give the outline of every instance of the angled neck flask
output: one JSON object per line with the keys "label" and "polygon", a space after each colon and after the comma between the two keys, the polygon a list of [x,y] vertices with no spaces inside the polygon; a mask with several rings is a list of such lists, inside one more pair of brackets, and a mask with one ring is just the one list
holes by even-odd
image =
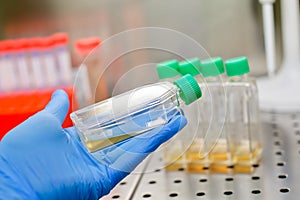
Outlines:
{"label": "angled neck flask", "polygon": [[187,75],[173,82],[162,82],[146,85],[124,93],[74,112],[71,114],[71,118],[77,128],[80,139],[85,145],[89,152],[93,154],[102,149],[139,135],[168,123],[178,112],[181,112],[180,106],[184,104],[190,104],[200,98],[202,94],[199,86],[192,76]]}
{"label": "angled neck flask", "polygon": [[258,103],[258,94],[255,79],[248,76],[250,70],[247,57],[239,57],[230,59],[225,62],[226,70],[228,76],[228,80],[226,84],[228,101],[227,100],[228,113],[227,111],[226,131],[229,137],[231,152],[235,166],[234,170],[238,173],[248,173],[253,171],[252,165],[260,163],[261,158],[262,148],[260,136],[260,125]]}

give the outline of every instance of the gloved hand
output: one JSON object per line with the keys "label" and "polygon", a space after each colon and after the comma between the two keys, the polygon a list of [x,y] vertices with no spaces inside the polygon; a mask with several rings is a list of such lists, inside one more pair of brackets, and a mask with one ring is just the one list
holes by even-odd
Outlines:
{"label": "gloved hand", "polygon": [[108,147],[102,151],[103,155],[103,162],[98,162],[86,149],[79,139],[74,127],[66,129],[63,129],[61,125],[65,118],[69,107],[69,103],[68,98],[65,92],[59,90],[52,95],[52,99],[48,104],[45,109],[39,112],[6,134],[0,143],[0,198],[7,199],[97,199],[106,194],[145,158],[149,153],[153,151],[161,144],[169,139],[176,133],[186,125],[186,119],[181,115],[177,115],[166,125],[161,128],[158,133],[155,129],[151,131],[144,133],[142,137],[135,137],[122,142],[115,146]]}

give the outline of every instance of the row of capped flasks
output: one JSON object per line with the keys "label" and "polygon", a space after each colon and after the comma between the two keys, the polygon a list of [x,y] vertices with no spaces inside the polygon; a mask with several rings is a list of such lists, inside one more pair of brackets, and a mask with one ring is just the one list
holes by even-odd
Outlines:
{"label": "row of capped flasks", "polygon": [[65,33],[57,33],[48,37],[26,38],[0,41],[0,92],[7,92],[32,89],[52,88],[54,87],[70,85],[72,82],[72,75],[70,53],[68,47],[68,35]]}
{"label": "row of capped flasks", "polygon": [[175,170],[179,168],[186,167],[188,172],[197,172],[202,173],[209,172],[228,173],[232,172],[241,173],[251,173],[256,165],[260,162],[262,149],[260,137],[258,101],[255,79],[248,77],[249,69],[248,59],[244,57],[230,59],[225,62],[225,68],[221,58],[217,57],[204,60],[201,61],[197,58],[185,60],[179,63],[177,60],[170,60],[157,64],[157,71],[161,80],[166,80],[173,81],[174,77],[190,74],[194,76],[201,88],[203,94],[201,99],[189,106],[183,109],[189,123],[166,148],[164,157],[168,170]]}

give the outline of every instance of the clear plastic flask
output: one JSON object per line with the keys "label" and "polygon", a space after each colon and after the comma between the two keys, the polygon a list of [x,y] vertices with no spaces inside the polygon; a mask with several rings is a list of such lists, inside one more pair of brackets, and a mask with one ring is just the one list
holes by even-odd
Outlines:
{"label": "clear plastic flask", "polygon": [[228,113],[227,111],[226,131],[229,137],[231,151],[234,163],[235,163],[234,170],[238,173],[249,173],[253,171],[252,165],[256,164],[260,161],[261,157],[262,148],[260,136],[260,126],[258,102],[258,94],[255,79],[248,77],[249,69],[248,61],[246,57],[237,57],[239,58],[228,59],[225,63],[228,79],[226,83],[227,95],[228,99],[227,103]]}
{"label": "clear plastic flask", "polygon": [[[189,124],[185,127],[174,137],[161,146],[160,149],[162,149],[165,168],[168,171],[176,171],[181,168],[184,168],[186,164],[184,144],[183,141],[185,136],[186,137],[188,133],[185,128],[191,123],[187,123]],[[177,60],[173,59],[174,60],[168,60],[157,64],[156,68],[158,76],[160,80],[165,82],[167,81],[172,83],[173,82],[177,79],[181,77],[181,75],[179,71],[179,64]],[[186,117],[187,112],[184,112]]]}
{"label": "clear plastic flask", "polygon": [[[202,103],[202,97],[201,100],[191,106],[186,106],[183,110],[187,110],[190,114],[192,118],[197,119],[197,123],[192,126],[187,127],[187,130],[189,133],[188,137],[185,138],[185,143],[189,144],[187,149],[185,155],[187,162],[187,171],[193,173],[206,173],[209,168],[209,163],[207,158],[205,155],[205,148],[204,150],[205,144],[204,140],[205,138],[205,133],[207,129],[203,123],[203,115],[201,114],[203,111],[201,107]],[[179,69],[182,75],[190,74],[195,78],[197,82],[200,87],[203,82],[203,80],[200,74],[200,69],[201,63],[198,58],[191,58],[180,62]],[[203,93],[203,89],[206,90],[206,88],[201,88]]]}
{"label": "clear plastic flask", "polygon": [[209,158],[208,159],[210,164],[210,171],[213,173],[227,173],[231,171],[230,166],[232,166],[231,158],[230,149],[227,136],[226,131],[224,127],[226,116],[226,90],[223,81],[224,67],[222,59],[223,58],[217,57],[212,58],[201,61],[200,71],[205,81],[200,86],[203,90],[203,96],[202,100],[200,104],[201,116],[201,120],[200,125],[205,136],[204,137],[205,142],[204,145],[205,156]]}
{"label": "clear plastic flask", "polygon": [[81,140],[92,154],[96,154],[100,150],[148,131],[168,123],[178,112],[181,112],[180,106],[184,103],[189,104],[201,97],[201,91],[196,81],[191,76],[187,75],[175,81],[174,84],[167,82],[162,82],[143,86],[108,99],[74,112],[71,114],[71,118],[77,128]]}

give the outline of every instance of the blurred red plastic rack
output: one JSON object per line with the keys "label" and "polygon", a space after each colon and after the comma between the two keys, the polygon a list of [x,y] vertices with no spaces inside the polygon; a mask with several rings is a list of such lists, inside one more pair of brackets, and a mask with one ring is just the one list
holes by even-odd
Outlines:
{"label": "blurred red plastic rack", "polygon": [[[1,123],[0,128],[0,141],[5,134],[16,126],[24,121],[32,115],[45,108],[50,99],[52,94],[56,89],[42,89],[44,90],[28,91],[16,92],[10,93],[0,94],[0,119]],[[70,102],[70,106],[67,117],[64,122],[63,125],[64,128],[69,127],[73,125],[71,120],[68,115],[74,110],[78,108],[78,106],[72,87],[62,88],[68,94]]]}

